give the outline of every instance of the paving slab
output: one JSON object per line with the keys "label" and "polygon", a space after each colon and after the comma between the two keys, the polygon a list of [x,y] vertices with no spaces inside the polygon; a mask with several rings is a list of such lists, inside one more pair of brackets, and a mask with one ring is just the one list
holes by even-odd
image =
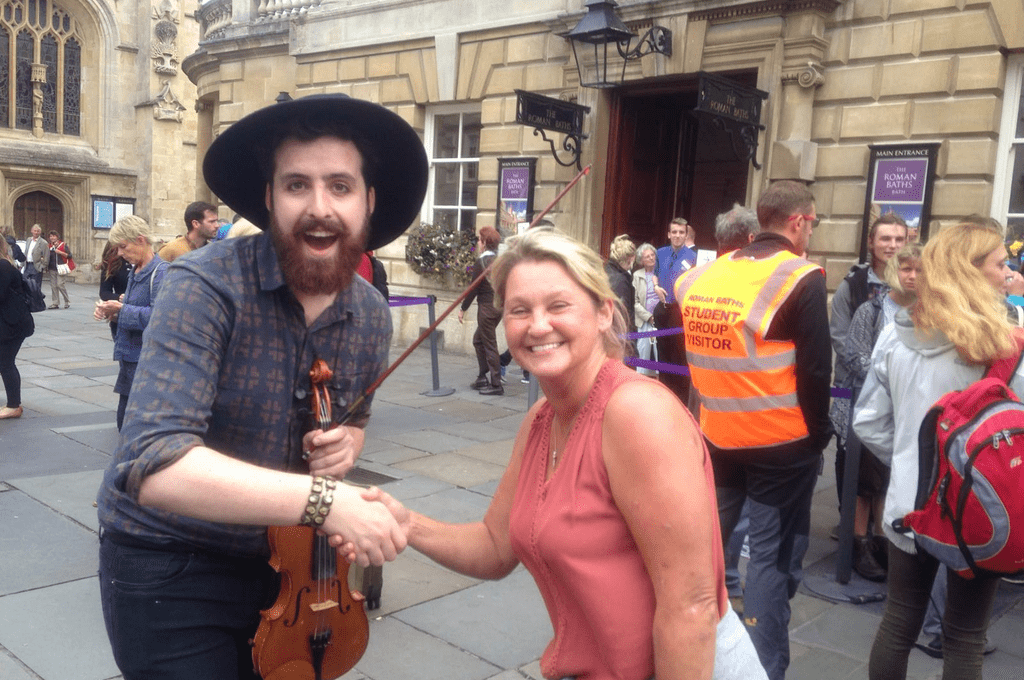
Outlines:
{"label": "paving slab", "polygon": [[408,550],[402,554],[393,562],[383,566],[383,584],[380,608],[368,613],[370,617],[385,616],[421,603],[428,602],[477,584],[479,580],[461,575],[444,568],[412,550]]}
{"label": "paving slab", "polygon": [[9,480],[8,484],[35,500],[39,503],[97,533],[99,529],[96,505],[96,496],[104,474],[102,470]]}
{"label": "paving slab", "polygon": [[439,521],[451,523],[468,523],[482,520],[491,502],[491,497],[464,489],[449,489],[423,497],[411,499],[407,504],[409,508]]}
{"label": "paving slab", "polygon": [[104,469],[109,461],[109,456],[70,438],[42,429],[37,429],[30,434],[30,439],[22,439],[21,443],[9,445],[5,443],[9,439],[0,432],[0,447],[4,451],[0,458],[0,479],[10,479],[33,476],[38,476],[80,471]]}
{"label": "paving slab", "polygon": [[823,649],[840,654],[856,660],[867,660],[882,616],[852,605],[838,605],[824,610],[821,614],[791,631],[790,639],[809,647]]}
{"label": "paving slab", "polygon": [[98,578],[94,576],[0,598],[0,643],[14,654],[36,674],[44,680],[103,680],[119,676],[106,635],[100,605]]}
{"label": "paving slab", "polygon": [[348,680],[358,678],[361,673],[370,678],[386,680],[485,680],[503,669],[431,634],[391,616],[371,622],[368,649],[354,669],[342,677]]}
{"label": "paving slab", "polygon": [[456,451],[461,455],[478,459],[502,467],[506,467],[511,457],[514,444],[514,438],[507,438],[506,432],[506,438],[498,440],[490,441],[463,448]]}
{"label": "paving slab", "polygon": [[505,470],[505,465],[497,465],[475,458],[462,455],[458,453],[451,452],[410,460],[392,466],[446,482],[459,487],[467,488],[500,478]]}
{"label": "paving slab", "polygon": [[436,454],[455,451],[459,449],[473,445],[475,441],[430,429],[421,429],[414,432],[407,432],[396,434],[382,434],[381,438],[409,448],[415,449],[429,453]]}
{"label": "paving slab", "polygon": [[381,401],[373,403],[372,416],[367,428],[367,436],[377,436],[381,433],[387,433],[393,435],[408,433],[432,427],[454,424],[455,420],[439,412],[426,412],[420,409],[402,406]]}
{"label": "paving slab", "polygon": [[[436,430],[483,442],[493,442],[510,439],[510,432],[508,429],[495,427],[489,423],[466,422],[453,425],[436,427]],[[515,435],[515,430],[511,430],[511,434]]]}
{"label": "paving slab", "polygon": [[552,629],[541,597],[529,573],[524,570],[517,570],[502,580],[482,583],[445,597],[397,612],[394,617],[427,633],[449,641],[456,646],[504,669],[515,668],[538,658],[552,637]]}
{"label": "paving slab", "polygon": [[[0,515],[3,519],[3,530],[0,534],[0,595],[25,592],[96,575],[98,567],[98,543],[96,534],[78,523],[39,503],[21,491],[13,489],[0,493]],[[6,602],[6,598],[0,597],[0,603]],[[1,637],[0,644],[7,646]],[[0,620],[6,620],[1,613]]]}
{"label": "paving slab", "polygon": [[836,680],[842,680],[867,677],[866,663],[829,650],[813,649],[800,644],[791,642],[790,649],[790,665],[786,673],[787,680],[819,680],[823,678],[830,678]]}

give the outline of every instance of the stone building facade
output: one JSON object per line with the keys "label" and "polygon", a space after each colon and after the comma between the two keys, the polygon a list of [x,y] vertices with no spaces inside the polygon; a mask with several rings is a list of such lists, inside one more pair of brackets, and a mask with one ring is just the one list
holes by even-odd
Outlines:
{"label": "stone building facade", "polygon": [[[670,219],[681,214],[698,228],[698,246],[713,247],[712,217],[736,202],[752,206],[770,181],[787,178],[810,181],[822,222],[812,238],[810,256],[825,265],[831,289],[861,253],[871,145],[927,143],[937,146],[930,216],[922,231],[939,229],[970,213],[985,213],[1024,230],[1024,131],[1021,90],[1024,67],[1024,8],[1018,0],[966,3],[961,0],[653,0],[619,3],[616,12],[637,36],[656,26],[670,31],[671,55],[656,53],[627,61],[621,83],[602,89],[582,86],[572,47],[565,38],[593,3],[582,0],[444,0],[351,2],[336,0],[209,0],[199,9],[200,46],[181,66],[197,87],[199,115],[197,137],[199,156],[220,129],[279,97],[338,92],[384,104],[400,114],[422,133],[431,161],[431,182],[421,219],[466,230],[501,222],[499,159],[534,159],[533,207],[545,207],[576,173],[559,133],[540,134],[516,121],[520,90],[583,106],[579,162],[593,169],[552,211],[555,224],[603,252],[619,232],[662,246]],[[756,126],[743,133],[696,110],[705,73],[726,78],[739,92],[763,95]],[[418,277],[404,260],[404,238],[380,252],[395,294],[437,294],[440,306],[458,293]],[[410,341],[426,323],[422,307],[395,308],[396,335]],[[442,325],[449,343],[469,350],[472,326]]]}
{"label": "stone building facade", "polygon": [[195,86],[180,70],[180,63],[198,45],[199,25],[195,18],[196,0],[144,0],[136,3],[111,0],[0,0],[0,224],[11,225],[19,239],[36,223],[60,232],[71,248],[77,263],[76,280],[99,280],[90,264],[99,260],[111,220],[133,211],[151,222],[162,239],[185,232],[182,217],[186,205],[194,199],[196,171],[196,137]]}

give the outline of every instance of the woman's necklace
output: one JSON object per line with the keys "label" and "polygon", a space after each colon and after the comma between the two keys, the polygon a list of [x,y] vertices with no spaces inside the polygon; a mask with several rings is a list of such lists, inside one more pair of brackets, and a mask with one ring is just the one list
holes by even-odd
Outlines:
{"label": "woman's necklace", "polygon": [[[557,433],[555,428],[559,425],[557,417],[553,417],[551,429],[551,457],[550,455],[552,473],[556,469],[558,462],[558,454],[557,445],[559,441],[562,430],[559,426]],[[565,439],[562,443],[563,451],[567,445],[567,440],[578,414],[578,410],[570,420],[568,426],[563,430],[566,432]]]}

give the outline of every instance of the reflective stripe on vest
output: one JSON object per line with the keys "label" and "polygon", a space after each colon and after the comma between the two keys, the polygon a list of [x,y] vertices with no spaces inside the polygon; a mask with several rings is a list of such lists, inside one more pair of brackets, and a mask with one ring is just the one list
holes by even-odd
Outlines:
{"label": "reflective stripe on vest", "polygon": [[797,441],[809,435],[796,395],[795,346],[792,341],[765,340],[765,336],[779,310],[802,279],[821,268],[787,251],[781,251],[767,258],[756,259],[726,255],[691,272],[676,283],[676,298],[681,306],[687,356],[693,383],[701,395],[700,423],[704,434],[719,449],[759,448]]}

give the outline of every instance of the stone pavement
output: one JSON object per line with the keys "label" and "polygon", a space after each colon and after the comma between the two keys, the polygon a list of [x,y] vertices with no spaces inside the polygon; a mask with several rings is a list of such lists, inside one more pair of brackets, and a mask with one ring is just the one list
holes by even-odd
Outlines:
{"label": "stone pavement", "polygon": [[[0,421],[0,680],[97,680],[119,677],[105,635],[98,602],[95,492],[116,441],[114,380],[117,372],[108,327],[91,319],[95,288],[71,283],[72,308],[36,313],[37,330],[19,353],[25,415],[20,420]],[[466,521],[481,518],[499,479],[526,406],[526,389],[513,365],[504,397],[482,397],[467,386],[475,377],[475,358],[444,354],[440,357],[440,385],[456,388],[448,397],[425,396],[433,387],[429,350],[419,348],[378,391],[360,469],[394,478],[382,486],[412,508],[447,521]],[[482,582],[454,574],[409,549],[385,569],[381,608],[371,613],[370,643],[366,654],[346,678],[353,680],[464,680],[540,678],[537,660],[552,633],[543,605],[529,575],[521,568],[500,582]],[[810,594],[804,586],[793,601],[791,680],[824,680],[867,677],[866,662],[883,605],[835,604]],[[1024,679],[1024,587],[1004,584],[990,636],[1000,649],[985,660],[985,680]],[[816,491],[807,580],[830,583],[836,545],[827,534],[838,521],[831,457]],[[942,664],[915,650],[911,655],[910,676],[916,680],[939,678]]]}

